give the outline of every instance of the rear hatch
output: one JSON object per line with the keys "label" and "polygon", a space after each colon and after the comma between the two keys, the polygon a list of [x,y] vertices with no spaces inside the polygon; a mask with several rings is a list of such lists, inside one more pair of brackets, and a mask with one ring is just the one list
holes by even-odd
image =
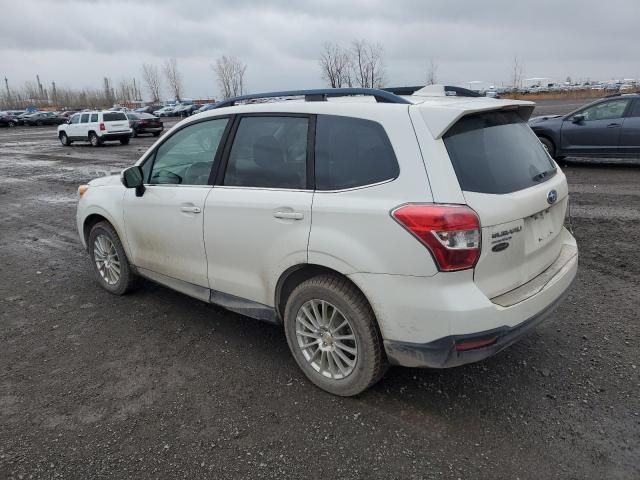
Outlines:
{"label": "rear hatch", "polygon": [[482,252],[474,271],[474,281],[488,298],[492,298],[518,287],[540,274],[558,258],[562,247],[560,233],[563,227],[568,200],[568,187],[563,173],[558,169],[524,119],[517,112],[508,110],[475,113],[462,117],[444,134],[443,139],[467,204],[477,212],[482,228]]}
{"label": "rear hatch", "polygon": [[109,112],[103,114],[103,121],[105,128],[106,133],[113,133],[124,132],[129,130],[129,122],[126,116],[123,112]]}

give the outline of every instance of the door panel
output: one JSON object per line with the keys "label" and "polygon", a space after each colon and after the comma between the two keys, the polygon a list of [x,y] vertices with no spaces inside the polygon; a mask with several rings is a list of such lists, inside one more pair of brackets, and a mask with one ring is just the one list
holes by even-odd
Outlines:
{"label": "door panel", "polygon": [[616,120],[598,120],[586,122],[574,123],[569,120],[564,121],[562,127],[562,154],[569,153],[577,155],[582,154],[610,154],[615,153],[619,143],[622,123],[622,119]]}
{"label": "door panel", "polygon": [[217,161],[219,147],[225,134],[229,118],[215,118],[210,120],[196,122],[174,132],[161,143],[143,166],[146,191],[138,198],[134,190],[129,189],[125,196],[124,206],[125,226],[134,265],[189,283],[208,288],[207,265],[203,235],[203,222],[205,201],[212,189],[208,181]]}
{"label": "door panel", "polygon": [[621,153],[626,154],[640,155],[640,99],[636,99],[628,115],[624,120],[621,133],[620,146]]}
{"label": "door panel", "polygon": [[313,125],[312,118],[305,115],[244,115],[239,117],[230,135],[233,140],[225,149],[220,185],[214,187],[205,204],[204,234],[207,254],[210,289],[274,307],[274,292],[279,275],[289,267],[307,262],[307,248],[311,223],[311,208],[313,193],[308,187],[308,141]]}
{"label": "door panel", "polygon": [[159,186],[149,185],[142,197],[136,197],[134,189],[128,189],[125,195],[124,204],[125,227],[134,265],[180,280],[208,288],[206,260],[203,237],[203,212],[206,198],[213,187],[207,186]]}
{"label": "door panel", "polygon": [[206,200],[204,220],[204,234],[207,254],[210,288],[270,306],[274,304],[274,293],[279,274],[291,266],[307,262],[307,247],[311,223],[311,206],[313,193],[309,191],[295,191],[216,186]]}

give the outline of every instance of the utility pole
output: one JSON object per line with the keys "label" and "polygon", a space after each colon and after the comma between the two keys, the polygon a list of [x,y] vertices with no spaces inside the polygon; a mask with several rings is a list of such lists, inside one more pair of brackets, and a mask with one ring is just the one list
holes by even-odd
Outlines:
{"label": "utility pole", "polygon": [[6,76],[4,78],[5,85],[7,96],[8,97],[10,96],[10,92],[8,82],[8,80]]}

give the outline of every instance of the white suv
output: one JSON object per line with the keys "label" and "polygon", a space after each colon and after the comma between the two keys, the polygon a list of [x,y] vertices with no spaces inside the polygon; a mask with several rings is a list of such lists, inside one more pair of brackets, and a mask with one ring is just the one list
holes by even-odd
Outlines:
{"label": "white suv", "polygon": [[[180,122],[119,177],[103,177],[81,187],[76,223],[101,285],[114,294],[128,293],[140,275],[186,294],[260,320],[281,324],[296,362],[312,382],[335,395],[357,395],[379,379],[388,363],[413,367],[451,367],[483,359],[504,349],[551,314],[573,281],[578,265],[577,242],[563,226],[568,200],[567,179],[526,124],[534,106],[531,102],[467,97],[474,92],[433,85],[403,97],[382,90],[346,89],[287,92],[247,96],[220,103],[217,108]],[[292,101],[250,103],[266,97],[294,97]]]}
{"label": "white suv", "polygon": [[63,146],[69,146],[75,141],[85,141],[96,147],[101,145],[104,141],[120,141],[121,144],[125,145],[129,143],[132,130],[129,126],[129,122],[124,112],[116,111],[91,111],[87,112],[83,112],[72,115],[68,121],[58,127],[58,138]]}

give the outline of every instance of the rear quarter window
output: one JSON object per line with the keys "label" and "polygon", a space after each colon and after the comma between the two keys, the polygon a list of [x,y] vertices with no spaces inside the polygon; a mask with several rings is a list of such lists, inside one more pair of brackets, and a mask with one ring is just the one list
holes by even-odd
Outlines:
{"label": "rear quarter window", "polygon": [[110,113],[104,113],[103,116],[103,121],[105,122],[116,121],[127,120],[127,118],[125,114],[120,112],[114,112]]}
{"label": "rear quarter window", "polygon": [[316,129],[315,156],[315,181],[317,190],[338,190],[369,185],[396,178],[399,173],[399,167],[392,147],[384,128],[377,122],[363,119],[329,115],[318,115]]}
{"label": "rear quarter window", "polygon": [[443,139],[462,190],[473,192],[493,194],[504,194],[528,188],[552,177],[555,172],[555,166],[538,139],[525,122],[516,112],[503,112],[498,111],[470,115],[462,118],[444,135]]}

